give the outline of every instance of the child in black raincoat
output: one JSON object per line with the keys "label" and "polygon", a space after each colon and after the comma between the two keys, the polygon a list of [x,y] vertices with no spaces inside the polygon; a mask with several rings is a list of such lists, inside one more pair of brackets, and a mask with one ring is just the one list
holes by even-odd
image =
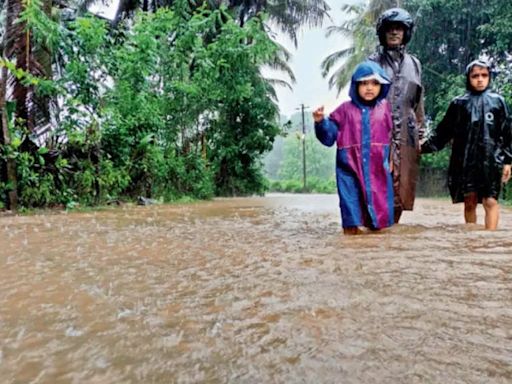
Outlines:
{"label": "child in black raincoat", "polygon": [[512,122],[504,98],[490,90],[490,67],[485,61],[475,60],[466,67],[466,81],[467,93],[453,99],[443,119],[437,127],[433,135],[421,147],[422,154],[441,150],[451,139],[453,141],[448,173],[448,185],[453,203],[464,202],[464,215],[466,223],[476,223],[476,208],[478,203],[482,203],[485,211],[485,228],[492,230],[497,228],[499,216],[498,199],[502,184],[509,181],[511,174],[512,152]]}

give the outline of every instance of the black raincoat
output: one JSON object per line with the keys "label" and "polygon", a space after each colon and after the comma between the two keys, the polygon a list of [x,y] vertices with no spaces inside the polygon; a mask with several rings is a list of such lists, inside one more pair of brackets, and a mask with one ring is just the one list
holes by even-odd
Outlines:
{"label": "black raincoat", "polygon": [[503,165],[512,163],[512,121],[503,97],[487,89],[482,92],[477,92],[471,89],[467,81],[468,93],[453,99],[443,119],[437,127],[432,137],[421,146],[422,153],[428,153],[440,150],[452,139],[453,143],[448,172],[448,185],[453,203],[464,202],[464,194],[476,192],[479,200],[490,197],[497,199],[500,194]]}

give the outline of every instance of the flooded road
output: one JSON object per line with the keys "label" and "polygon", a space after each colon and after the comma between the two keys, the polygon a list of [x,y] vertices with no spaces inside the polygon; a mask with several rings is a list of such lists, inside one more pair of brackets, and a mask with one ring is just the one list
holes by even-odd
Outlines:
{"label": "flooded road", "polygon": [[[481,225],[462,225],[462,205],[453,205],[446,200],[418,199],[414,213],[405,212],[402,223],[385,231],[349,237],[341,235],[336,195],[271,195],[264,198],[223,199],[186,205],[127,206],[98,212],[0,217],[0,383],[98,383],[512,383],[512,209],[503,208],[498,232],[486,232]],[[479,210],[479,223],[483,222],[483,212]]]}

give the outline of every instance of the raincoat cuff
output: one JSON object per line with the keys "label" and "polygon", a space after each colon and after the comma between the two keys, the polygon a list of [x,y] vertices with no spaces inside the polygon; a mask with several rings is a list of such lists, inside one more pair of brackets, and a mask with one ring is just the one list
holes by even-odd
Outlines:
{"label": "raincoat cuff", "polygon": [[337,136],[337,125],[329,118],[325,118],[320,122],[315,122],[314,126],[317,139],[323,144],[327,146],[331,146],[335,143]]}

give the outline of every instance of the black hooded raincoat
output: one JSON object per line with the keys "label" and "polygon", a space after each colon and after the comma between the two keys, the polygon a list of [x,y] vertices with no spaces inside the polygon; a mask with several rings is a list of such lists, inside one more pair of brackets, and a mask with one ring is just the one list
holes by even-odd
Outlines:
{"label": "black hooded raincoat", "polygon": [[440,150],[452,139],[453,143],[448,172],[448,185],[453,203],[464,202],[464,194],[476,192],[479,200],[490,197],[497,199],[500,194],[503,165],[512,163],[512,124],[508,109],[503,97],[487,89],[482,92],[477,92],[471,89],[468,78],[467,83],[467,93],[452,100],[443,119],[437,127],[432,137],[421,146],[422,153],[428,153]]}

